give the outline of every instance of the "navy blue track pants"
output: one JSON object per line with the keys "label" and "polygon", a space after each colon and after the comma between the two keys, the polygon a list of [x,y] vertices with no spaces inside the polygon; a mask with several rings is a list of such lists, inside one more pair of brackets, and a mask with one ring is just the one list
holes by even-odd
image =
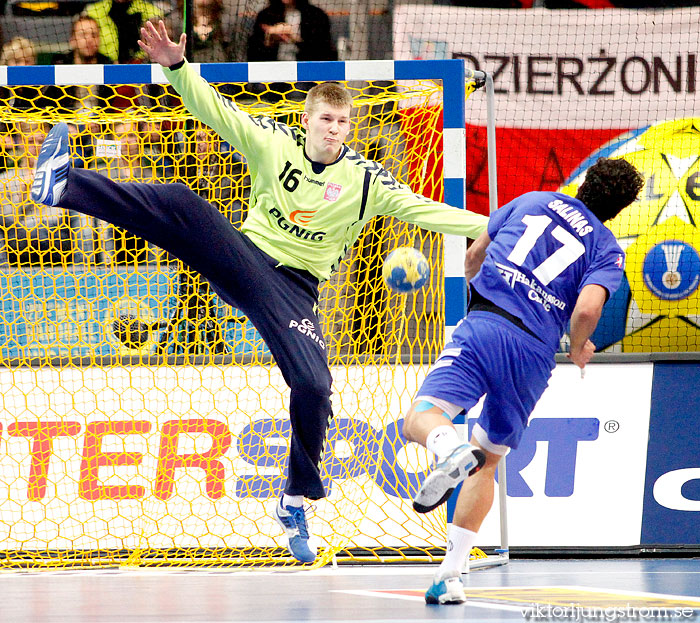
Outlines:
{"label": "navy blue track pants", "polygon": [[318,280],[308,272],[285,267],[256,247],[246,236],[236,229],[220,211],[183,184],[117,183],[93,171],[71,168],[66,188],[60,200],[60,207],[92,216],[123,228],[171,253],[208,280],[222,300],[243,312],[254,325],[265,341],[291,390],[290,413],[292,433],[286,493],[318,500],[326,495],[318,471],[331,413],[331,379],[326,350],[316,312],[318,297]]}

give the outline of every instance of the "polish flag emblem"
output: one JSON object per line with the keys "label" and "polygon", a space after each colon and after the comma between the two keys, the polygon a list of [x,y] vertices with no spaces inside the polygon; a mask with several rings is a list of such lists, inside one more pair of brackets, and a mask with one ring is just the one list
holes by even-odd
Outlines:
{"label": "polish flag emblem", "polygon": [[328,183],[324,195],[324,199],[328,201],[335,201],[337,200],[342,189],[341,185],[334,183]]}

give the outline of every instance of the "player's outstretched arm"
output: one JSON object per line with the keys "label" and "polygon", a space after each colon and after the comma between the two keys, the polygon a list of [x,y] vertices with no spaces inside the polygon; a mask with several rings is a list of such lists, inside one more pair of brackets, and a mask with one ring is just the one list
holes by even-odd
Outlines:
{"label": "player's outstretched arm", "polygon": [[466,254],[464,264],[465,276],[467,283],[477,274],[486,257],[486,250],[491,241],[488,232],[483,232],[468,248]]}
{"label": "player's outstretched arm", "polygon": [[184,55],[186,40],[186,35],[182,32],[178,44],[170,40],[164,22],[160,20],[156,28],[151,22],[147,22],[141,29],[141,38],[137,43],[149,56],[151,60],[158,63],[164,67],[170,67],[180,62],[184,59]]}
{"label": "player's outstretched arm", "polygon": [[393,216],[399,220],[417,225],[430,231],[467,237],[476,240],[487,228],[489,217],[466,210],[459,209],[443,203],[437,202],[415,193],[407,186],[400,184],[385,172],[377,176],[372,185],[371,205],[375,206],[376,214]]}
{"label": "player's outstretched arm", "polygon": [[594,284],[588,284],[582,289],[579,295],[571,317],[570,330],[570,351],[567,356],[574,364],[583,369],[593,356],[595,347],[589,338],[593,334],[601,315],[604,304],[607,298],[607,291],[604,287]]}

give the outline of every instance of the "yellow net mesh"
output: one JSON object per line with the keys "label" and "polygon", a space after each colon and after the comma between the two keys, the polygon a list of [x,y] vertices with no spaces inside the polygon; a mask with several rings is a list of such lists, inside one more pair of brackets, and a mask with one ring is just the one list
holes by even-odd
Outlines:
{"label": "yellow net mesh", "polygon": [[[288,390],[259,335],[241,314],[221,303],[204,281],[159,249],[107,223],[33,203],[28,196],[36,155],[49,125],[61,119],[71,125],[74,163],[122,181],[184,182],[223,211],[236,226],[245,218],[251,182],[242,156],[187,114],[173,93],[164,87],[124,85],[117,87],[18,87],[5,94],[0,110],[3,133],[0,191],[3,205],[0,352],[0,543],[0,566],[167,565],[292,565],[271,512],[281,492],[290,431],[287,414]],[[317,503],[310,522],[321,552],[314,566],[326,565],[335,555],[349,559],[404,560],[433,558],[444,553],[445,510],[419,517],[409,505],[420,475],[429,465],[426,452],[402,440],[399,421],[427,367],[441,349],[444,324],[442,238],[387,218],[369,224],[321,295],[321,312],[334,380],[333,414],[322,470],[329,496]],[[349,144],[419,192],[441,200],[441,87],[426,80],[401,89],[391,82],[352,84],[359,115]],[[390,294],[381,281],[381,260],[397,245],[420,248],[432,264],[430,283],[417,295]],[[245,108],[295,124],[300,119],[302,92],[266,85],[214,85]]]}

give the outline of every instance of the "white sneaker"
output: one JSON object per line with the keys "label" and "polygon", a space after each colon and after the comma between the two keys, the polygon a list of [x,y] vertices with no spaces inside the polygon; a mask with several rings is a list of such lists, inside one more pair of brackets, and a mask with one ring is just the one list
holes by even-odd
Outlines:
{"label": "white sneaker", "polygon": [[433,582],[425,594],[425,601],[429,604],[457,604],[466,602],[464,590],[459,571],[450,571],[442,574],[438,573],[434,578]]}
{"label": "white sneaker", "polygon": [[427,513],[439,506],[447,500],[460,482],[479,471],[484,464],[486,458],[484,452],[471,444],[466,443],[457,447],[452,453],[436,466],[433,470],[425,479],[413,501],[413,509],[420,513]]}

